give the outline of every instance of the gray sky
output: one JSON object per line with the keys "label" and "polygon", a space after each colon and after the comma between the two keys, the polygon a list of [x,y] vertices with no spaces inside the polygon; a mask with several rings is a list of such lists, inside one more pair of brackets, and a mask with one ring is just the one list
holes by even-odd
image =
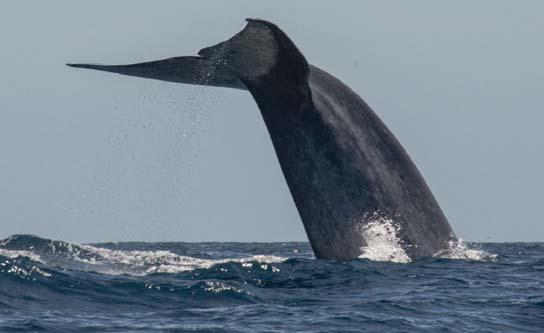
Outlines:
{"label": "gray sky", "polygon": [[310,62],[341,78],[367,101],[401,141],[425,177],[459,237],[477,241],[544,241],[544,225],[541,218],[544,159],[542,92],[544,80],[543,1],[492,1],[380,1],[325,2],[319,1],[226,1],[222,2],[138,1],[4,1],[0,2],[0,238],[19,232],[72,241],[104,241],[108,240],[253,241],[307,240],[257,107],[247,92],[216,88],[195,87],[67,68],[65,62],[127,63],[194,54],[201,48],[226,39],[243,28],[246,16],[270,19],[288,33]]}

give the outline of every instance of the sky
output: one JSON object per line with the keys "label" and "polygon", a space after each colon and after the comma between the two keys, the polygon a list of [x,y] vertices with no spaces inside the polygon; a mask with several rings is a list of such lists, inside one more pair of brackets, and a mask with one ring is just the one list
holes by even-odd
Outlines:
{"label": "sky", "polygon": [[302,241],[307,239],[256,104],[246,91],[198,87],[67,68],[66,62],[130,63],[195,54],[199,49],[227,39],[244,27],[246,16],[272,20],[288,34],[310,62],[338,77],[364,98],[403,144],[429,185],[458,236],[468,241],[544,241],[544,224],[542,220],[544,153],[542,95],[544,84],[543,1],[342,1],[223,1],[124,1],[0,1],[0,237],[23,233],[76,242],[125,241]]}

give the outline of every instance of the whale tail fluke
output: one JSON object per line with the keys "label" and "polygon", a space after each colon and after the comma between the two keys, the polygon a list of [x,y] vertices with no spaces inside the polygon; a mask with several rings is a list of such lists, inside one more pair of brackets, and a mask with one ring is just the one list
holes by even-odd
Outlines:
{"label": "whale tail fluke", "polygon": [[294,95],[298,90],[304,90],[307,86],[309,71],[309,64],[288,36],[273,23],[258,19],[247,19],[247,26],[231,38],[215,45],[201,49],[196,56],[183,56],[154,61],[125,65],[79,64],[66,64],[71,67],[103,71],[126,75],[178,83],[224,87],[246,90],[264,90],[268,91],[281,90],[280,96]]}
{"label": "whale tail fluke", "polygon": [[247,90],[242,82],[225,67],[202,57],[188,56],[183,56],[148,62],[125,65],[78,64],[67,63],[66,66],[77,68],[90,69],[115,73],[125,75],[165,81],[179,83],[233,88]]}

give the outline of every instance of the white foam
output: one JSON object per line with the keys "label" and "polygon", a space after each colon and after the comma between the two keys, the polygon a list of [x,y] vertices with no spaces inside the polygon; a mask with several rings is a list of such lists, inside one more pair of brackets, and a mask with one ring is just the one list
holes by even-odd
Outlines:
{"label": "white foam", "polygon": [[38,262],[43,262],[40,256],[36,254],[29,251],[17,250],[0,249],[0,255],[11,259],[19,258],[23,257]]}
{"label": "white foam", "polygon": [[453,259],[464,260],[487,261],[492,261],[496,260],[497,256],[496,254],[492,254],[480,249],[472,248],[465,242],[461,239],[455,241],[450,241],[447,248],[436,253],[433,257],[440,258]]}
{"label": "white foam", "polygon": [[[45,277],[49,277],[52,275],[42,270],[36,266],[26,267],[22,267],[15,264],[15,262],[10,262],[10,260],[5,261],[0,263],[0,272],[4,272],[18,276],[25,279],[31,279],[33,274],[36,273],[41,275]],[[44,263],[39,256],[35,254],[28,251],[16,250],[0,249],[0,255],[5,257],[11,259],[22,258],[27,258],[33,261]]]}
{"label": "white foam", "polygon": [[232,262],[242,263],[245,267],[250,266],[255,262],[271,264],[285,261],[287,258],[280,257],[272,255],[255,255],[243,258],[206,259],[180,255],[174,253],[170,251],[128,251],[114,250],[86,245],[82,245],[81,248],[97,255],[96,257],[86,258],[76,258],[78,261],[94,265],[102,264],[115,265],[126,265],[125,269],[118,267],[102,273],[115,274],[120,274],[143,275],[151,273],[175,273],[189,271],[197,269],[206,269],[218,264],[222,264]]}
{"label": "white foam", "polygon": [[[250,268],[257,262],[260,268],[266,270],[270,265],[273,272],[280,270],[270,264],[282,262],[289,259],[273,255],[251,255],[246,257],[211,259],[179,255],[170,251],[134,251],[115,250],[87,245],[81,245],[62,242],[50,242],[49,250],[43,253],[34,253],[31,245],[28,250],[0,249],[0,255],[10,259],[25,258],[45,264],[50,263],[60,267],[96,271],[104,274],[117,275],[125,274],[139,276],[154,273],[176,273],[209,268],[215,265],[232,262],[241,264],[246,268]],[[40,270],[36,267],[31,270],[45,276],[49,274]],[[0,241],[0,245],[6,245],[9,241]],[[19,269],[17,265],[12,269]],[[1,264],[6,265],[7,261]]]}
{"label": "white foam", "polygon": [[407,263],[411,261],[402,246],[402,242],[398,236],[400,226],[395,224],[393,220],[378,213],[376,213],[363,217],[364,222],[360,224],[359,231],[364,238],[366,245],[361,248],[362,254],[358,257],[376,261],[386,261],[398,263]]}

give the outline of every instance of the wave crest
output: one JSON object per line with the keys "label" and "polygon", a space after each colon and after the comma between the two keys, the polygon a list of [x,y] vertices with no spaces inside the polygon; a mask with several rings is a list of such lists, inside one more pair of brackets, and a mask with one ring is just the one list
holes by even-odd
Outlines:
{"label": "wave crest", "polygon": [[49,266],[86,271],[93,271],[110,275],[129,275],[138,276],[156,273],[178,273],[201,269],[207,269],[219,264],[238,263],[245,267],[251,267],[254,263],[263,264],[281,263],[289,258],[272,255],[250,255],[246,257],[214,259],[200,258],[178,254],[171,251],[159,250],[116,250],[88,245],[81,245],[60,241],[55,241],[28,235],[14,235],[0,242],[0,255],[9,258],[26,258]]}
{"label": "wave crest", "polygon": [[[106,264],[118,266],[107,273],[112,274],[131,274],[142,275],[154,273],[176,273],[190,271],[197,269],[207,269],[215,265],[233,262],[252,265],[254,263],[272,263],[283,262],[286,258],[270,255],[257,255],[241,258],[211,259],[198,258],[189,256],[179,255],[170,251],[130,251],[114,250],[86,245],[81,247],[90,252],[96,253],[99,260],[94,259],[77,259],[83,262],[93,265]],[[120,269],[119,265],[128,269],[126,270]]]}

